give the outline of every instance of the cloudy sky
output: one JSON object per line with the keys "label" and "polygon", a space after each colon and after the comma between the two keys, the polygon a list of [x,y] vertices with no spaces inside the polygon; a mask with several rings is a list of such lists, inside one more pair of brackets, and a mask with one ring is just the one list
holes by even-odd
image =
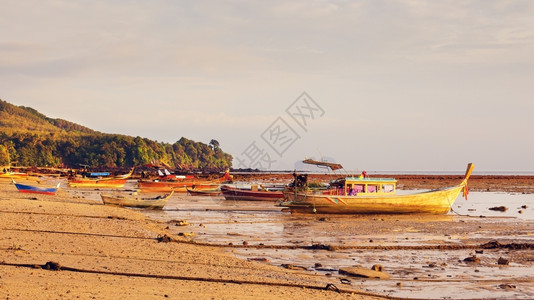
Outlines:
{"label": "cloudy sky", "polygon": [[36,1],[0,0],[0,99],[16,105],[30,106],[50,117],[66,119],[102,132],[145,137],[172,144],[182,137],[208,143],[212,139],[218,140],[222,149],[235,157],[234,166],[257,166],[273,169],[293,169],[295,162],[307,157],[325,157],[343,164],[347,170],[386,170],[463,171],[467,162],[474,162],[478,171],[534,171],[534,0],[430,1],[406,0],[328,1],[313,0],[291,1],[80,1],[64,0]]}

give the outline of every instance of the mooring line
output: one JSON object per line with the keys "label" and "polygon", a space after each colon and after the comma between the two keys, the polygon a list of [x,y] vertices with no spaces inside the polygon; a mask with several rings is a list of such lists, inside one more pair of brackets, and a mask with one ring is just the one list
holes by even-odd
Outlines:
{"label": "mooring line", "polygon": [[112,216],[101,216],[79,215],[66,214],[52,213],[36,212],[16,211],[8,211],[0,210],[0,213],[9,213],[18,214],[39,215],[60,216],[72,217],[85,218],[107,219],[125,220],[128,221],[137,221],[139,220],[124,218],[126,217]]}
{"label": "mooring line", "polygon": [[422,245],[406,246],[398,245],[386,246],[382,245],[372,246],[342,246],[322,244],[316,244],[300,246],[301,245],[268,245],[260,244],[254,245],[248,244],[244,245],[238,244],[236,245],[231,243],[227,244],[217,244],[197,242],[193,241],[177,240],[171,239],[171,242],[181,243],[224,248],[247,248],[262,249],[282,249],[291,250],[295,249],[316,250],[325,250],[329,251],[344,250],[455,250],[478,249],[498,249],[519,250],[534,249],[534,244],[523,243],[523,244],[516,243],[504,244],[494,241],[483,244],[463,245]]}
{"label": "mooring line", "polygon": [[298,288],[302,288],[314,290],[331,291],[348,294],[356,294],[364,296],[371,296],[386,299],[406,299],[386,295],[382,295],[356,290],[338,288],[335,284],[329,283],[324,286],[294,283],[254,281],[252,280],[241,280],[216,278],[170,275],[164,275],[137,273],[103,271],[91,270],[62,266],[58,263],[54,262],[48,262],[44,265],[34,264],[23,264],[0,262],[0,265],[18,267],[22,267],[36,269],[42,269],[54,271],[66,271],[83,273],[131,277],[148,278],[174,280],[192,281],[203,282],[217,283],[240,284],[283,287]]}
{"label": "mooring line", "polygon": [[124,236],[119,235],[103,234],[89,233],[73,232],[62,231],[44,230],[30,229],[8,228],[2,228],[2,230],[14,231],[31,232],[46,233],[57,234],[78,235],[92,236],[103,237],[122,238],[131,239],[157,240],[157,238],[150,237],[146,237]]}

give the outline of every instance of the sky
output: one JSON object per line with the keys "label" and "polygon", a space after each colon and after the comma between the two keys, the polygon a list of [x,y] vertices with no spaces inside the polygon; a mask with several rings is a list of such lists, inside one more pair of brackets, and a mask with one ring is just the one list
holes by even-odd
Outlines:
{"label": "sky", "polygon": [[314,158],[341,163],[347,171],[464,171],[468,162],[475,163],[475,171],[517,172],[534,171],[534,17],[534,0],[429,1],[407,0],[325,1],[315,0],[289,1],[179,1],[144,1],[0,0],[0,99],[16,105],[29,106],[50,117],[68,120],[102,132],[144,137],[162,142],[174,143],[182,137],[206,143],[216,139],[224,151],[234,156],[233,166],[277,170],[293,169],[304,158]]}

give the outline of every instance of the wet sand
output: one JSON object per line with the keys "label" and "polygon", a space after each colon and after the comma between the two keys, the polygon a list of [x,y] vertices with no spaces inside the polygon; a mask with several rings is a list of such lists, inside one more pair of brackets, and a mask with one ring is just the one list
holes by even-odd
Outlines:
{"label": "wet sand", "polygon": [[[20,194],[11,183],[0,181],[0,250],[2,254],[0,265],[0,297],[4,299],[230,299],[319,299],[378,299],[355,289],[344,289],[343,293],[332,291],[338,287],[329,285],[338,283],[328,278],[280,268],[257,262],[239,259],[216,248],[183,243],[184,237],[174,236],[166,229],[167,225],[150,220],[140,213],[132,210],[101,205],[85,198],[83,192],[68,193],[62,190],[55,196]],[[165,240],[157,237],[170,237],[170,243]]]}
{"label": "wet sand", "polygon": [[[404,289],[408,291],[401,297],[410,297],[410,290],[423,286],[435,285],[435,293],[431,297],[440,298],[450,296],[447,286],[456,281],[470,281],[473,289],[486,289],[488,297],[521,298],[532,296],[534,254],[532,234],[534,227],[533,221],[519,220],[512,222],[466,217],[445,216],[433,217],[429,223],[426,216],[366,216],[348,221],[342,217],[331,217],[321,220],[316,216],[305,215],[295,223],[301,229],[319,222],[325,231],[341,231],[348,236],[355,236],[357,240],[344,244],[322,241],[316,245],[319,249],[317,272],[273,265],[261,261],[269,247],[258,247],[253,239],[244,245],[230,235],[213,246],[199,245],[191,242],[191,237],[180,236],[174,225],[149,219],[137,211],[105,206],[91,198],[82,190],[61,190],[57,196],[37,196],[18,193],[13,185],[0,181],[0,218],[1,222],[0,245],[3,260],[0,264],[0,295],[6,299],[93,298],[99,299],[134,298],[207,299],[279,299],[283,298],[362,299],[385,298],[395,290]],[[393,281],[369,280],[348,277],[352,284],[345,284],[328,269],[328,261],[344,258],[345,255],[367,269],[377,262],[395,277]],[[487,178],[489,182],[470,183],[471,188],[483,190],[489,186],[495,190],[526,192],[533,186],[532,179],[516,181],[492,181]],[[279,257],[298,266],[303,258],[281,251]],[[421,185],[422,177],[410,176],[419,188],[431,188],[432,180],[428,179],[425,186]],[[234,242],[233,253],[244,258],[257,257],[260,261],[240,259],[228,252],[228,242]],[[46,270],[47,261],[57,263],[61,270]],[[424,240],[411,239],[413,232],[424,233]],[[492,239],[501,242],[486,249],[482,246]],[[500,257],[510,260],[509,264],[497,264]],[[409,186],[410,179],[399,180],[399,185]],[[464,260],[474,255],[479,261],[470,262]],[[470,298],[469,295],[453,295],[453,298]],[[456,268],[463,269],[459,276],[453,273]],[[163,236],[170,237],[170,242],[157,238]],[[444,186],[443,179],[438,178],[439,186]],[[254,178],[260,182],[267,179]],[[499,187],[498,182],[507,182]],[[404,263],[411,260],[412,265]]]}

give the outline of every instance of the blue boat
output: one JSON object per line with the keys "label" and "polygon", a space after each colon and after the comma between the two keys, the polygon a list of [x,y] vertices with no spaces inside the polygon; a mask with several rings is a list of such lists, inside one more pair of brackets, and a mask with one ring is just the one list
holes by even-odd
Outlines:
{"label": "blue boat", "polygon": [[40,194],[55,195],[60,185],[59,183],[54,187],[44,187],[28,185],[17,183],[12,179],[12,180],[19,192],[24,193],[31,193]]}

